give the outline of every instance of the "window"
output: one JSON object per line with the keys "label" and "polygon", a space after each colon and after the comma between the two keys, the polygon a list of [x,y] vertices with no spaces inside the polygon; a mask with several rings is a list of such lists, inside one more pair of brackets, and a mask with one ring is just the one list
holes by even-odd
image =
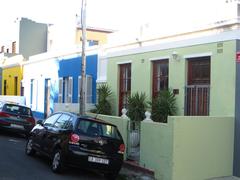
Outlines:
{"label": "window", "polygon": [[4,105],[2,110],[5,112],[16,114],[20,114],[24,116],[32,116],[32,113],[30,108],[22,106],[20,106],[12,104],[6,104]]}
{"label": "window", "polygon": [[53,125],[58,118],[59,118],[61,114],[59,113],[57,114],[55,114],[51,116],[44,121],[44,125],[47,126],[53,126]]}
{"label": "window", "polygon": [[106,124],[93,121],[85,120],[86,119],[81,119],[78,126],[78,131],[81,135],[98,136],[104,137],[117,139],[121,139],[121,138],[117,129],[117,128],[111,125]]}
{"label": "window", "polygon": [[[86,103],[92,103],[92,76],[90,75],[86,75],[86,82],[85,86],[86,85],[85,90],[86,98],[85,96],[86,100]],[[80,98],[81,84],[81,76],[79,76],[78,79],[78,103]]]}
{"label": "window", "polygon": [[119,115],[123,108],[126,108],[127,110],[127,100],[129,95],[130,97],[131,91],[131,64],[123,64],[119,66],[120,70],[120,77],[119,84],[120,82],[119,97]]}
{"label": "window", "polygon": [[169,64],[168,60],[160,60],[156,61],[153,61],[153,68],[152,85],[152,96],[153,98],[157,96],[161,90],[165,90],[168,89],[168,78],[169,68]]}
{"label": "window", "polygon": [[38,84],[37,80],[31,79],[30,82],[30,107],[35,110],[37,109],[37,101],[38,95],[37,97],[38,93]]}
{"label": "window", "polygon": [[73,78],[71,77],[62,77],[64,78],[59,78],[59,89],[58,102],[61,103],[72,103],[72,99],[73,87]]}
{"label": "window", "polygon": [[88,46],[92,46],[100,44],[99,43],[99,41],[95,40],[87,40]]}
{"label": "window", "polygon": [[192,58],[188,59],[188,85],[197,85],[206,84],[210,84],[210,57],[201,57],[197,58]]}
{"label": "window", "polygon": [[60,128],[63,129],[67,129],[73,126],[70,125],[72,125],[71,116],[70,116],[66,114],[62,114],[57,120],[54,125],[54,127]]}

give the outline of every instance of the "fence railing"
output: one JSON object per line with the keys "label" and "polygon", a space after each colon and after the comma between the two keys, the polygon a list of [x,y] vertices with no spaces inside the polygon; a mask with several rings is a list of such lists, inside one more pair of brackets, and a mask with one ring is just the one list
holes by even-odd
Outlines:
{"label": "fence railing", "polygon": [[210,95],[210,86],[208,85],[190,85],[185,87],[185,115],[192,116],[208,116],[209,114]]}

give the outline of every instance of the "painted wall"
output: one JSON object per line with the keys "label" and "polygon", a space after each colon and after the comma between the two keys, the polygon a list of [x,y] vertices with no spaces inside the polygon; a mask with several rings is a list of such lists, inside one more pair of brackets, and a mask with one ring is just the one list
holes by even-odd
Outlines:
{"label": "painted wall", "polygon": [[173,127],[173,121],[169,121],[168,124],[158,123],[141,123],[141,127],[140,148],[140,163],[142,166],[153,170],[156,178],[160,180],[171,180],[172,178],[173,164],[175,163],[173,159],[173,134],[174,136]]}
{"label": "painted wall", "polygon": [[14,78],[17,77],[18,77],[17,90],[17,95],[20,95],[21,88],[20,90],[21,85],[21,81],[23,77],[23,68],[20,66],[18,65],[2,69],[2,93],[4,93],[4,80],[8,81],[7,82],[7,88],[6,95],[15,95],[15,91]]}
{"label": "painted wall", "polygon": [[187,179],[198,180],[207,179],[213,177],[231,176],[233,168],[233,153],[234,131],[234,117],[211,117],[207,118],[201,117],[173,117],[169,120],[174,122],[174,137],[173,142],[174,146],[173,157],[174,161],[173,172],[173,180],[183,180]]}
{"label": "painted wall", "polygon": [[19,35],[19,40],[17,40],[19,44],[18,43],[19,49],[19,54],[22,54],[27,60],[29,56],[45,52],[47,51],[47,36],[48,26],[47,24],[37,23],[31,20],[26,18],[22,18],[20,22]]}
{"label": "painted wall", "polygon": [[[88,30],[87,28],[86,35],[87,40],[94,40],[99,41],[99,45],[104,44],[108,43],[107,42],[107,34],[109,34],[108,32],[94,31]],[[81,44],[81,40],[80,42],[82,36],[82,32],[81,29],[77,29],[76,34],[76,41],[75,39],[76,44]]]}
{"label": "painted wall", "polygon": [[149,168],[154,169],[156,178],[163,180],[201,180],[215,177],[228,176],[232,175],[233,164],[233,152],[234,130],[234,117],[178,117],[169,117],[168,124],[154,123],[142,123],[140,148],[141,152],[140,163]]}
{"label": "painted wall", "polygon": [[[177,95],[178,115],[184,115],[184,110],[185,86],[187,82],[187,64],[186,57],[195,57],[202,56],[205,54],[211,54],[211,76],[210,99],[210,115],[213,116],[217,115],[220,116],[233,116],[235,111],[234,107],[235,105],[235,60],[236,40],[231,41],[227,41],[188,46],[184,47],[158,50],[150,52],[141,53],[119,56],[109,58],[107,69],[107,82],[112,89],[116,98],[113,104],[116,115],[118,113],[119,83],[118,79],[119,77],[119,64],[131,62],[132,73],[131,90],[132,92],[145,92],[149,99],[151,99],[152,85],[151,79],[152,77],[152,60],[169,58],[169,87],[173,89],[179,89],[179,94]],[[174,50],[179,54],[180,60],[178,61],[172,59],[171,55]],[[142,50],[140,46],[138,50]]]}
{"label": "painted wall", "polygon": [[[29,63],[24,65],[23,83],[24,89],[24,95],[26,98],[26,102],[27,106],[31,107],[33,111],[36,118],[40,118],[43,119],[44,117],[44,107],[45,85],[45,79],[50,79],[50,106],[51,112],[53,112],[54,102],[55,99],[57,99],[58,91],[58,71],[59,67],[58,60],[57,60],[53,58],[52,59],[44,60],[33,63]],[[31,104],[31,80],[33,80],[33,86],[32,95],[33,99]]]}
{"label": "painted wall", "polygon": [[[76,56],[74,57],[68,58],[66,57],[60,60],[59,65],[59,69],[58,74],[59,72],[59,77],[66,77],[70,76],[73,77],[73,103],[77,103],[78,101],[78,76],[82,75],[81,74],[81,64],[82,58],[78,56]],[[93,95],[92,98],[92,102],[95,103],[96,101],[96,86],[97,72],[97,68],[98,56],[96,55],[90,55],[86,57],[86,74],[92,76],[92,91]]]}

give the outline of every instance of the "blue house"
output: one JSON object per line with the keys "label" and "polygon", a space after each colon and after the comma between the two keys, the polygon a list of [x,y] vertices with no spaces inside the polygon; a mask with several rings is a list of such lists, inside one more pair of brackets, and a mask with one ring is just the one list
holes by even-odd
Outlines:
{"label": "blue house", "polygon": [[[81,76],[81,64],[82,60],[81,55],[81,51],[77,50],[73,50],[69,52],[50,52],[36,55],[30,57],[28,61],[23,64],[23,77],[22,86],[24,89],[24,95],[26,99],[26,105],[32,108],[34,115],[37,119],[41,119],[46,117],[55,111],[65,110],[70,111],[78,112],[79,106],[79,93]],[[97,75],[98,53],[97,49],[92,48],[86,51],[86,111],[93,107],[96,102],[96,83]]]}

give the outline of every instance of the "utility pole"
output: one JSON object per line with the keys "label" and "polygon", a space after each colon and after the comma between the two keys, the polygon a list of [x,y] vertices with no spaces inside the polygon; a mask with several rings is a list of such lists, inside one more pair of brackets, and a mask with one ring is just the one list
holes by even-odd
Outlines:
{"label": "utility pole", "polygon": [[81,18],[82,34],[82,54],[81,71],[81,82],[80,99],[80,104],[79,111],[80,115],[85,115],[85,105],[86,87],[85,89],[86,83],[86,57],[85,53],[86,39],[86,3],[87,5],[86,0],[82,0]]}

